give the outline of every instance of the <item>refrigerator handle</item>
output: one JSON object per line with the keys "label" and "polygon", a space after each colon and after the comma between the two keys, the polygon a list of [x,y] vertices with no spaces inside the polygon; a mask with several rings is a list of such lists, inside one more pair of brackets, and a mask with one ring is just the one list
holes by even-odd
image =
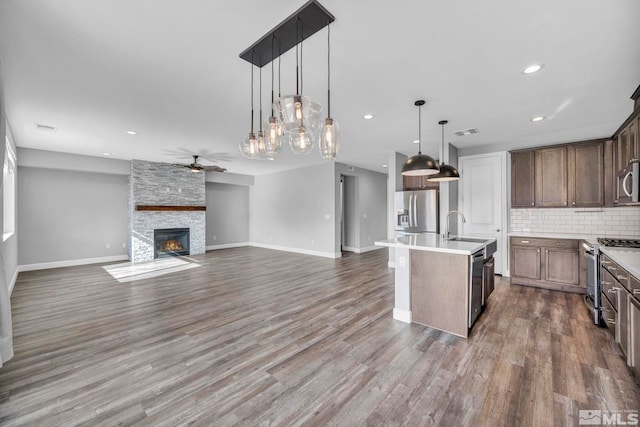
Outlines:
{"label": "refrigerator handle", "polygon": [[414,212],[413,215],[414,219],[414,223],[413,225],[414,227],[418,227],[419,223],[418,225],[417,208],[417,203],[418,195],[416,194],[414,194],[413,204],[413,208]]}
{"label": "refrigerator handle", "polygon": [[414,226],[413,221],[413,194],[410,194],[409,199],[409,204],[408,208],[409,214],[409,226],[412,227]]}

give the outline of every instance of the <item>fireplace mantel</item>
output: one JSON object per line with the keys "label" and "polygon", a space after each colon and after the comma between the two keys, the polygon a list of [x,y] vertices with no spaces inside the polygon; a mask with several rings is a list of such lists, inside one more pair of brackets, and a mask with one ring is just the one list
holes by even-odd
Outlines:
{"label": "fireplace mantel", "polygon": [[206,206],[189,206],[167,205],[136,205],[136,211],[206,211]]}

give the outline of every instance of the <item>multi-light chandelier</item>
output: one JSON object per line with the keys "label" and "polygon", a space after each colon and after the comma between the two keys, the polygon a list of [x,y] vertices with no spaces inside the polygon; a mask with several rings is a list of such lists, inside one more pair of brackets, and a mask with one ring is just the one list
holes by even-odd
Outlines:
{"label": "multi-light chandelier", "polygon": [[[330,116],[330,31],[329,26],[335,19],[328,11],[315,0],[311,0],[242,53],[239,56],[251,63],[251,130],[239,145],[240,152],[246,157],[252,159],[265,159],[274,160],[280,153],[284,142],[288,142],[292,151],[297,154],[309,154],[318,142],[322,159],[334,160],[339,150],[338,122]],[[327,107],[328,115],[322,124],[321,119],[322,107],[319,103],[303,94],[302,49],[304,40],[326,26],[327,28]],[[274,62],[277,57],[280,62],[280,56],[294,46],[296,50],[296,94],[280,96],[274,101]],[[253,69],[255,65],[260,69],[271,62],[271,115],[265,123],[266,133],[262,129],[262,79],[260,71],[260,125],[257,137],[254,131],[254,78]]]}

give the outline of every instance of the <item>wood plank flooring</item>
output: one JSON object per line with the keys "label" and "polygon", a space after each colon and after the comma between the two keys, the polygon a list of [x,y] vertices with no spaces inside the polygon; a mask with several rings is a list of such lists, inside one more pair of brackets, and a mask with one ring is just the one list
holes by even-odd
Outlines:
{"label": "wood plank flooring", "polygon": [[417,325],[410,325],[392,320],[394,270],[387,268],[387,249],[332,260],[257,248],[235,248],[182,259],[192,267],[155,272],[147,268],[138,280],[129,270],[121,283],[99,265],[20,273],[12,296],[15,357],[0,370],[0,425],[106,425],[215,425],[332,425],[551,426],[578,425],[578,410],[640,410],[640,389],[605,331],[591,324],[579,295],[516,286],[499,277],[489,304],[467,340]]}

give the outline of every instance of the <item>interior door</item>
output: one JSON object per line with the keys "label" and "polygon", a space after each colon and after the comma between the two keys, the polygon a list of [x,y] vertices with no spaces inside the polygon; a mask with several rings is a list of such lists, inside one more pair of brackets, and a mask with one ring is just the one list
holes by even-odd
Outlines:
{"label": "interior door", "polygon": [[506,241],[506,152],[459,157],[459,168],[461,175],[459,197],[459,208],[464,214],[467,223],[461,223],[462,234],[468,236],[488,236],[497,238],[497,251],[494,255],[495,261],[494,269],[496,274],[503,274],[503,266],[507,266],[506,250],[507,246]]}

